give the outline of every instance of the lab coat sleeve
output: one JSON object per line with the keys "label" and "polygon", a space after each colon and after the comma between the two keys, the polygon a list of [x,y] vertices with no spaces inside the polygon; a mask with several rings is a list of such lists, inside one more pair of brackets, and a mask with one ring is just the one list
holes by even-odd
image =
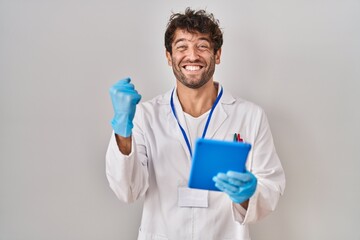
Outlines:
{"label": "lab coat sleeve", "polygon": [[146,150],[144,139],[141,129],[141,110],[138,106],[137,109],[134,120],[134,127],[132,133],[132,147],[130,155],[125,155],[120,152],[117,144],[114,132],[112,133],[106,154],[106,174],[110,187],[121,201],[128,203],[134,202],[135,201],[144,195],[149,185],[148,180],[148,174]]}
{"label": "lab coat sleeve", "polygon": [[252,223],[262,219],[270,213],[274,211],[278,203],[280,196],[283,195],[285,187],[285,175],[280,161],[276,152],[271,132],[265,113],[260,108],[259,113],[260,119],[253,145],[251,155],[248,160],[249,162],[247,166],[253,174],[257,177],[258,181],[257,187],[254,195],[250,198],[248,208],[247,210],[243,209],[239,204],[233,204],[232,208],[233,208],[234,219],[242,224]]}

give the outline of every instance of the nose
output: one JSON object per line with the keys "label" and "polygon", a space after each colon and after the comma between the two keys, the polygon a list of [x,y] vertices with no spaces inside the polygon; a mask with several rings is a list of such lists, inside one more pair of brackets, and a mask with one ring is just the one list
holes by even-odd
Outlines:
{"label": "nose", "polygon": [[188,50],[188,57],[189,61],[195,61],[199,59],[199,55],[197,50],[196,47],[190,47]]}

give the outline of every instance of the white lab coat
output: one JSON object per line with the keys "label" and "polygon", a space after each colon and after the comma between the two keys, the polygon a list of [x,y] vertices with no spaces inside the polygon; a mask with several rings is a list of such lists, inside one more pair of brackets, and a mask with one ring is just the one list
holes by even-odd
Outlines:
{"label": "white lab coat", "polygon": [[[120,200],[127,202],[132,202],[144,196],[144,202],[142,219],[139,231],[138,240],[185,240],[189,239],[220,240],[250,240],[248,224],[257,221],[275,210],[277,203],[285,188],[285,176],[274,146],[272,137],[266,116],[262,109],[254,104],[234,97],[224,89],[223,95],[213,113],[207,133],[206,138],[232,141],[234,133],[239,133],[244,141],[253,145],[247,161],[247,169],[257,177],[258,183],[255,194],[251,197],[247,211],[238,204],[234,204],[225,193],[209,191],[207,208],[178,207],[178,188],[187,185],[191,163],[190,155],[183,136],[171,110],[170,103],[171,90],[165,94],[138,105],[135,115],[132,142],[132,150],[128,157],[123,155],[118,149],[114,135],[112,133],[106,156],[106,173],[111,188]],[[180,103],[174,93],[174,102],[179,121],[182,126],[186,124]]]}

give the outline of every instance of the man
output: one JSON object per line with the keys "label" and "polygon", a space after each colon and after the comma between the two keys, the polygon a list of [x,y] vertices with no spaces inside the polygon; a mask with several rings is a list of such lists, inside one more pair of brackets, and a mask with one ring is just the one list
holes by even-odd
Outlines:
{"label": "man", "polygon": [[[165,34],[166,56],[176,78],[176,88],[147,102],[138,104],[141,97],[129,79],[121,80],[110,89],[110,93],[115,114],[112,123],[113,130],[106,157],[106,173],[110,186],[120,200],[127,202],[133,202],[141,197],[145,197],[142,218],[138,239],[207,239],[250,239],[247,224],[259,220],[274,210],[285,187],[285,179],[283,169],[276,153],[267,119],[262,109],[254,104],[234,97],[213,79],[216,64],[221,60],[222,33],[214,16],[202,10],[196,11],[187,8],[184,14],[178,13],[171,16]],[[228,141],[233,139],[234,133],[240,139],[253,145],[246,164],[247,169],[245,173],[236,172],[220,173],[213,179],[220,191],[206,191],[187,188],[193,147],[196,138],[201,137]]]}

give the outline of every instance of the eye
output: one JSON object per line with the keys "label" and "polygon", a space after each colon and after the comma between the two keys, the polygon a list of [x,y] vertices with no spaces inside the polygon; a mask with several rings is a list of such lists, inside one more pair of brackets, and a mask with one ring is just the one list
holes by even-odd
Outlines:
{"label": "eye", "polygon": [[202,44],[198,45],[198,48],[201,50],[208,50],[209,48],[210,47],[206,44]]}
{"label": "eye", "polygon": [[180,46],[176,46],[176,48],[178,51],[182,51],[186,50],[187,46],[185,45],[178,45]]}

